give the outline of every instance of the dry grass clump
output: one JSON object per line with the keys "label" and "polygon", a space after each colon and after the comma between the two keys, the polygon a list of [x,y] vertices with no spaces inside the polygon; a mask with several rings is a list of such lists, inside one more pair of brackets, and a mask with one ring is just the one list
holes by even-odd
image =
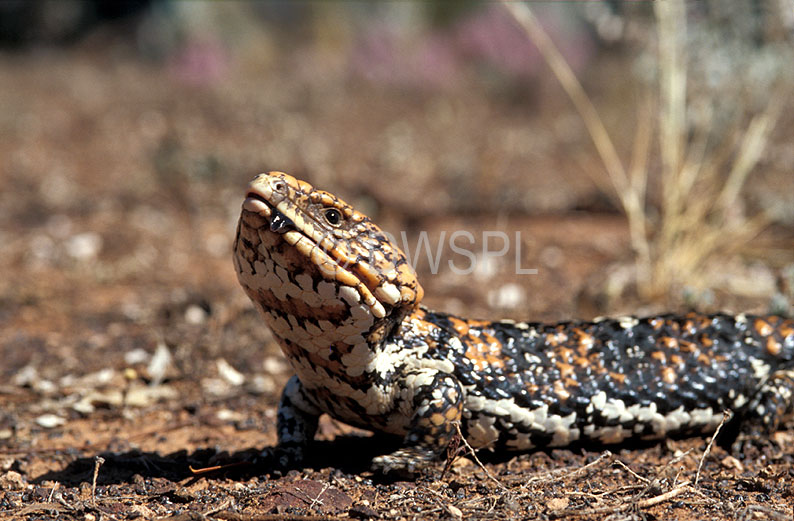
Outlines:
{"label": "dry grass clump", "polygon": [[[637,110],[638,119],[630,161],[621,159],[613,140],[592,102],[563,56],[548,36],[527,4],[512,2],[503,3],[536,46],[577,109],[592,139],[618,201],[628,219],[632,245],[636,255],[636,283],[639,296],[648,299],[664,297],[673,288],[690,287],[708,289],[707,267],[717,256],[734,252],[757,234],[769,222],[763,212],[748,218],[742,209],[741,193],[747,179],[762,157],[784,101],[782,82],[770,79],[764,96],[745,104],[754,108],[731,106],[730,120],[744,120],[742,127],[726,131],[725,116],[716,112],[725,109],[725,104],[700,95],[695,104],[697,86],[688,81],[689,54],[686,3],[682,0],[668,0],[653,3],[656,32],[655,72],[656,86]],[[658,180],[659,196],[653,203],[648,196],[649,184]],[[658,140],[658,153],[653,145],[654,134]],[[698,119],[699,125],[691,125],[692,119]]]}

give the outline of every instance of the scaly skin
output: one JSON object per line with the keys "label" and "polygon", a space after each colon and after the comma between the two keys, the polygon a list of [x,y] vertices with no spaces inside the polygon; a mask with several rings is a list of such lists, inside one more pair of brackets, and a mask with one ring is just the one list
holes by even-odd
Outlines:
{"label": "scaly skin", "polygon": [[467,320],[421,307],[423,291],[403,252],[369,219],[338,198],[281,172],[258,175],[249,185],[238,227],[234,259],[239,281],[272,330],[296,375],[285,386],[278,411],[278,446],[269,452],[280,466],[300,464],[306,444],[313,439],[321,413],[358,427],[404,436],[404,448],[373,460],[375,470],[413,472],[442,455],[455,431],[454,421],[460,421],[463,434],[473,446],[505,450],[524,450],[581,443],[614,444],[630,439],[648,439],[713,433],[728,408],[757,433],[773,431],[794,408],[794,320],[771,316],[686,314],[551,324]]}

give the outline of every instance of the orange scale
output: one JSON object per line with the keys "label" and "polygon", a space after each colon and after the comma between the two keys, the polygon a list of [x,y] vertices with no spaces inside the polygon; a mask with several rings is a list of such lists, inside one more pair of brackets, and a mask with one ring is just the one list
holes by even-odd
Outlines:
{"label": "orange scale", "polygon": [[767,338],[766,349],[769,354],[773,356],[777,356],[781,353],[782,349],[781,343],[776,340],[773,335]]}
{"label": "orange scale", "polygon": [[759,318],[755,320],[754,325],[756,331],[759,335],[764,336],[768,336],[772,334],[774,330],[771,325],[767,322]]}

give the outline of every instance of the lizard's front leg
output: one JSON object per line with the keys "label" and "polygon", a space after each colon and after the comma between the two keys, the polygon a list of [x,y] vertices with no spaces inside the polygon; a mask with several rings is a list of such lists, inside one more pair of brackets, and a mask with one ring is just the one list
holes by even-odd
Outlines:
{"label": "lizard's front leg", "polygon": [[390,454],[378,457],[373,460],[373,469],[385,473],[395,471],[413,473],[440,457],[444,452],[456,431],[455,422],[461,419],[464,400],[464,392],[458,380],[451,375],[432,369],[423,369],[408,373],[397,381],[403,401],[399,408],[402,413],[411,415],[408,431],[404,439],[402,448]]}
{"label": "lizard's front leg", "polygon": [[277,413],[277,431],[278,441],[277,446],[265,449],[261,455],[267,458],[273,458],[277,467],[283,469],[292,468],[300,464],[303,460],[307,445],[312,441],[317,430],[319,416],[323,413],[308,399],[305,389],[297,376],[292,376],[286,385],[282,393]]}

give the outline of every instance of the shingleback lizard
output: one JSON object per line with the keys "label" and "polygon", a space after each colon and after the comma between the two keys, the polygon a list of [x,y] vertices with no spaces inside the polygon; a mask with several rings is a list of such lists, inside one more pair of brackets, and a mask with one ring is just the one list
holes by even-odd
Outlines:
{"label": "shingleback lizard", "polygon": [[403,448],[373,460],[375,470],[413,472],[443,455],[459,424],[466,439],[474,446],[506,451],[565,446],[575,443],[615,444],[630,439],[648,439],[713,433],[728,408],[756,433],[771,433],[794,408],[794,320],[773,316],[684,314],[549,324],[524,322],[468,320],[422,306],[423,290],[404,253],[372,221],[339,198],[281,172],[259,174],[249,185],[239,221],[233,257],[240,284],[268,324],[295,373],[284,388],[277,413],[278,446],[269,450],[277,465],[290,466],[301,463],[305,447],[313,438],[322,412],[353,426],[404,436]]}

